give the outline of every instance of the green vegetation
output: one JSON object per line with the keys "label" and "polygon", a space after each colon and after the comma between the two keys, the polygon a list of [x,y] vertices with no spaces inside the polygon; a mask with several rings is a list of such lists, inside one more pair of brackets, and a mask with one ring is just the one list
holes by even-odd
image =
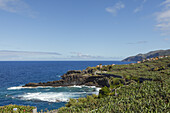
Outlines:
{"label": "green vegetation", "polygon": [[105,86],[105,87],[102,88],[99,93],[99,98],[105,97],[111,95],[111,91],[110,88]]}
{"label": "green vegetation", "polygon": [[[0,113],[32,113],[33,109],[34,109],[37,107],[27,106],[13,105],[8,105],[4,106],[1,106],[0,109]],[[17,110],[16,111],[13,109],[17,108]]]}
{"label": "green vegetation", "polygon": [[166,57],[168,58],[163,58],[158,60],[148,61],[141,63],[124,65],[104,66],[101,68],[97,70],[99,75],[107,77],[110,87],[106,87],[106,86],[101,89],[99,93],[99,96],[94,95],[92,96],[87,96],[86,98],[72,99],[66,104],[66,107],[63,107],[59,109],[58,110],[59,113],[75,113],[84,112],[84,113],[88,112],[97,113],[95,112],[102,113],[107,113],[111,112],[115,113],[120,112],[141,112],[145,113],[146,112],[150,112],[155,113],[162,112],[166,113],[170,111],[170,57]]}

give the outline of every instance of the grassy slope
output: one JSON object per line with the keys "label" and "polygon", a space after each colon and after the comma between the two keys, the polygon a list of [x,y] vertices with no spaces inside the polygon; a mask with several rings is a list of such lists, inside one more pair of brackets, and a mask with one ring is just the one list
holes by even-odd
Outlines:
{"label": "grassy slope", "polygon": [[[72,112],[76,113],[77,112],[104,112],[102,113],[111,112],[166,112],[170,111],[170,57],[166,58],[165,58],[154,61],[150,61],[138,64],[123,65],[107,66],[102,68],[102,71],[107,71],[108,74],[113,74],[122,76],[124,78],[120,79],[111,77],[112,78],[108,78],[110,82],[110,87],[108,88],[102,88],[104,92],[100,98],[95,96],[96,95],[91,96],[87,96],[87,98],[71,99],[66,106],[67,107],[63,107],[58,110],[59,113]],[[148,80],[142,82],[142,83],[138,82],[139,78],[147,78],[152,79],[152,81],[148,81]],[[114,93],[116,92],[117,94]]]}

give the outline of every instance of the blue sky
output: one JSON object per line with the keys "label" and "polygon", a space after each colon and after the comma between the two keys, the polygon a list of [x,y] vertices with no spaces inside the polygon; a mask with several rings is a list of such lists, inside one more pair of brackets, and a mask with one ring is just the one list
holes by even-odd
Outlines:
{"label": "blue sky", "polygon": [[153,50],[164,49],[170,49],[170,0],[0,0],[0,61],[23,60],[121,60],[126,57],[140,53],[145,53]]}

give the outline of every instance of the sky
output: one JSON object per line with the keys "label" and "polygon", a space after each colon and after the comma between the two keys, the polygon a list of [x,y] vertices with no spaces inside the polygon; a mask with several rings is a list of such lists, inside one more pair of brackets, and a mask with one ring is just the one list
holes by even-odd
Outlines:
{"label": "sky", "polygon": [[0,0],[0,61],[50,61],[85,60],[121,60],[127,57],[141,53],[146,53],[150,51],[162,49],[164,50],[170,48],[170,0]]}

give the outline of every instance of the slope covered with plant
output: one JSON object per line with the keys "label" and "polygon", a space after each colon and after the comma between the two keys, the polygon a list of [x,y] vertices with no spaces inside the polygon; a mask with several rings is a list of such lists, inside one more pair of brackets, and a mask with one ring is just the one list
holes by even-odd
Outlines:
{"label": "slope covered with plant", "polygon": [[[123,65],[105,66],[98,70],[98,74],[108,76],[107,78],[109,83],[109,87],[103,87],[100,91],[99,96],[94,95],[90,96],[85,97],[87,98],[71,99],[66,105],[66,107],[63,107],[59,109],[58,110],[59,113],[70,112],[100,112],[98,113],[104,112],[102,113],[111,112],[164,112],[166,113],[170,111],[170,57],[166,57],[168,58],[163,58],[158,60],[148,61],[142,63],[134,64]],[[116,74],[116,79],[115,77]]]}

